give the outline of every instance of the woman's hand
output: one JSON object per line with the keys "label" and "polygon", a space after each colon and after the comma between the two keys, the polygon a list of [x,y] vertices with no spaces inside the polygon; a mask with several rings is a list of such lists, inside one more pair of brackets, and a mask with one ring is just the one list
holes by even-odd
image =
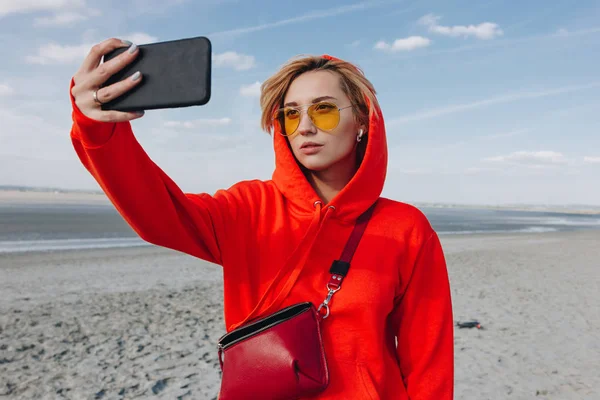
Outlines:
{"label": "woman's hand", "polygon": [[[89,118],[103,122],[123,122],[143,117],[143,112],[135,112],[105,111],[101,109],[101,104],[117,98],[140,83],[142,79],[140,71],[136,72],[129,77],[121,81],[100,89],[100,86],[114,74],[119,71],[135,59],[139,53],[136,45],[126,41],[112,38],[93,46],[79,69],[74,76],[74,85],[71,90],[75,103],[81,112]],[[130,47],[127,51],[108,61],[100,64],[102,56],[120,47]],[[96,99],[93,97],[96,90]]]}

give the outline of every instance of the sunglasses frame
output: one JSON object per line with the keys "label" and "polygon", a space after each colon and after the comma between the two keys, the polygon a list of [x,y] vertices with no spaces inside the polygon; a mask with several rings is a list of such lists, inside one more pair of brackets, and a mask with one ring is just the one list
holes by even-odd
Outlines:
{"label": "sunglasses frame", "polygon": [[[280,135],[289,137],[296,133],[301,122],[302,115],[302,111],[306,110],[306,113],[310,120],[313,125],[319,129],[328,132],[338,127],[340,118],[338,120],[336,126],[328,130],[323,129],[317,126],[308,112],[308,108],[321,104],[325,104],[332,105],[340,113],[342,110],[353,107],[353,105],[346,106],[344,107],[340,107],[336,104],[330,101],[318,101],[320,102],[308,104],[296,106],[292,106],[284,107],[275,110],[273,119],[275,120],[278,119],[278,115],[279,113],[289,109],[298,110],[300,113],[298,125],[295,130],[291,133],[283,133],[285,126],[284,122],[280,130]],[[281,120],[280,123],[281,126]]]}

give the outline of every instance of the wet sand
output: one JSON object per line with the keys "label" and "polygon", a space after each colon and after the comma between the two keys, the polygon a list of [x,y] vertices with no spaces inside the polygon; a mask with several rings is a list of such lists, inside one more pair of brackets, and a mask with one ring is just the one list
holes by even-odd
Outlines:
{"label": "wet sand", "polygon": [[[170,250],[153,247],[127,249],[70,251],[0,255],[0,397],[10,399],[122,399],[145,398],[183,399],[215,399],[220,379],[215,343],[223,333],[221,275],[219,267]],[[484,329],[455,329],[456,365],[456,399],[599,399],[600,392],[600,231],[526,235],[443,236],[452,289],[455,321],[479,319]]]}

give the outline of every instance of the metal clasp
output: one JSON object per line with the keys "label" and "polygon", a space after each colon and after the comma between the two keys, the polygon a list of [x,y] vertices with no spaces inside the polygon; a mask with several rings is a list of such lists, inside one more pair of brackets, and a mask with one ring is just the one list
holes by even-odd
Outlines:
{"label": "metal clasp", "polygon": [[325,315],[322,315],[322,318],[325,319],[330,315],[330,311],[329,304],[330,303],[333,296],[337,291],[339,291],[341,287],[338,287],[334,289],[330,288],[328,283],[327,287],[328,291],[328,294],[326,298],[320,306],[318,307],[317,312],[320,314],[321,309],[325,308]]}
{"label": "metal clasp", "polygon": [[219,343],[217,344],[219,362],[221,369],[222,370],[223,370],[224,358],[224,347]]}

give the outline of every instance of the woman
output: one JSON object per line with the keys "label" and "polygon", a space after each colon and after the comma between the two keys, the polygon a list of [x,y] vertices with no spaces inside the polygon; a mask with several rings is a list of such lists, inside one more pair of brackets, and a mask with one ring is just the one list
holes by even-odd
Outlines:
{"label": "woman", "polygon": [[[123,94],[143,81],[143,70],[122,82],[97,90],[102,83],[137,56],[136,46],[112,38],[94,47],[70,82],[73,111],[72,142],[83,165],[93,175],[121,215],[144,240],[223,266],[226,329],[230,332],[252,318],[263,316],[300,301],[322,302],[332,260],[338,259],[359,215],[376,203],[373,214],[352,261],[352,267],[331,304],[331,314],[322,324],[323,341],[330,373],[330,385],[317,399],[387,399],[442,400],[453,399],[453,320],[448,276],[443,252],[438,237],[423,214],[412,206],[380,197],[386,175],[387,149],[383,118],[372,85],[353,64],[328,56],[293,59],[261,86],[262,126],[273,134],[276,165],[271,181],[243,181],[213,195],[184,193],[148,156],[134,137],[130,122],[143,114],[100,110],[100,104]],[[116,48],[130,45],[130,51],[100,65],[101,56]]]}

